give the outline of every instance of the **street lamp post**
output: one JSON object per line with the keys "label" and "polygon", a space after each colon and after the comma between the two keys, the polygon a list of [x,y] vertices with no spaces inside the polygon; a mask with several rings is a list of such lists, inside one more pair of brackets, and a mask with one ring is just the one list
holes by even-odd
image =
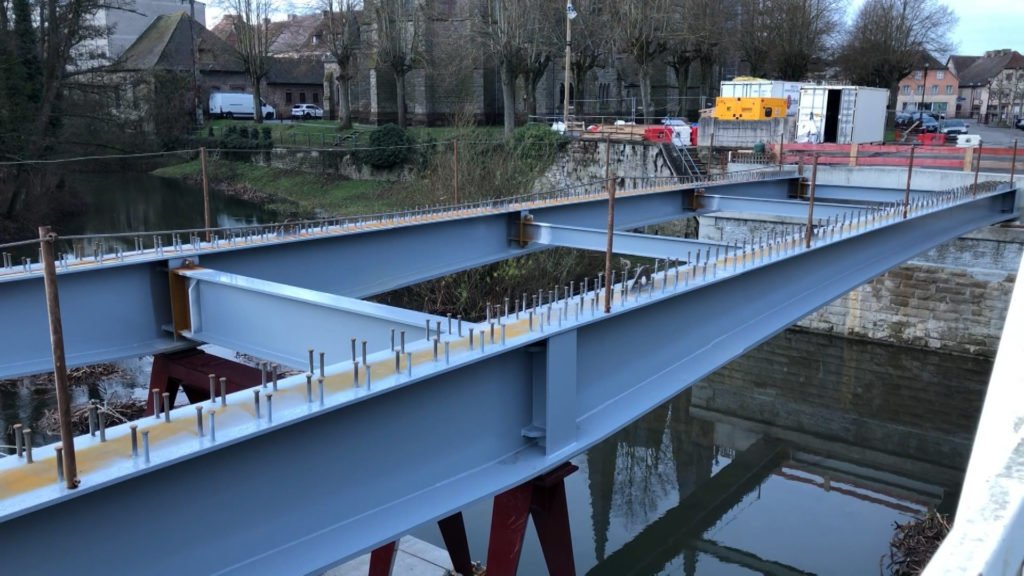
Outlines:
{"label": "street lamp post", "polygon": [[570,86],[571,74],[570,70],[571,58],[571,21],[576,17],[577,13],[570,0],[568,0],[566,8],[566,37],[565,60],[564,83],[563,110],[563,123],[565,132],[568,133],[568,121],[570,97]]}

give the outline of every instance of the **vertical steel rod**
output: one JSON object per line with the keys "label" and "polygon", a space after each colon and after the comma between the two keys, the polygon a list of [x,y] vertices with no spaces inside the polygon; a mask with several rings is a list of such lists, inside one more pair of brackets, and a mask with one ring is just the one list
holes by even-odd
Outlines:
{"label": "vertical steel rod", "polygon": [[[607,239],[605,259],[605,277],[610,278],[612,273],[611,268],[611,263],[613,246],[614,224],[615,183],[610,179],[610,141],[607,137],[605,140],[605,184],[608,196]],[[604,312],[607,314],[611,312],[612,290],[611,281],[605,286],[605,307]],[[565,89],[568,91],[568,84]]]}
{"label": "vertical steel rod", "polygon": [[66,487],[70,489],[77,488],[79,484],[75,454],[74,436],[72,425],[62,324],[53,246],[57,237],[48,227],[40,227],[39,231],[44,280],[44,286],[49,322],[61,442],[64,449],[63,453]]}
{"label": "vertical steel rod", "polygon": [[816,182],[816,178],[818,163],[818,155],[814,155],[811,180],[809,191],[808,212],[808,221],[805,240],[805,248],[810,249],[813,231],[813,214]]}
{"label": "vertical steel rod", "polygon": [[908,168],[906,185],[903,206],[903,220],[909,217],[909,206],[911,185],[916,146],[911,146]]}

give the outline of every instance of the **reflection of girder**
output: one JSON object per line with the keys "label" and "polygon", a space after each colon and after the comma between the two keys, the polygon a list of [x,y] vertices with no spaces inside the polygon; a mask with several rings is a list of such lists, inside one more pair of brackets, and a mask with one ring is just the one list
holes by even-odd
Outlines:
{"label": "reflection of girder", "polygon": [[616,576],[657,574],[688,545],[690,540],[702,534],[742,500],[745,495],[757,488],[785,456],[783,444],[763,438],[741,453],[728,465],[698,487],[678,504],[649,525],[634,538],[589,571],[588,576]]}
{"label": "reflection of girder", "polygon": [[703,539],[694,539],[687,542],[686,546],[700,552],[711,555],[721,561],[739,566],[769,576],[810,576],[814,573],[807,572],[780,562],[764,559],[750,552],[720,544],[711,540]]}

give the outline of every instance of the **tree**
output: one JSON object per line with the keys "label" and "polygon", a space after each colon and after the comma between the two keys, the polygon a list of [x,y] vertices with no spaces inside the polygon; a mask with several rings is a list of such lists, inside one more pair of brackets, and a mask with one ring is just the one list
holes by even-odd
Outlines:
{"label": "tree", "polygon": [[486,10],[481,16],[479,23],[480,34],[484,48],[497,64],[502,90],[504,117],[504,136],[510,138],[515,128],[515,83],[518,73],[525,68],[527,59],[526,48],[530,17],[529,12],[534,0],[488,0]]}
{"label": "tree", "polygon": [[913,70],[923,53],[938,54],[946,53],[951,49],[950,33],[957,21],[955,14],[937,0],[866,0],[857,13],[843,43],[837,60],[845,75],[855,84],[888,88],[890,92],[889,108],[895,108],[899,81]]}
{"label": "tree", "polygon": [[586,78],[590,71],[610,61],[612,52],[612,35],[607,32],[614,27],[609,19],[610,11],[609,4],[614,0],[588,0],[575,5],[578,16],[572,23],[572,45],[571,74],[574,79],[574,95],[577,100],[586,100],[585,92]]}
{"label": "tree", "polygon": [[[95,24],[95,16],[100,9],[117,10],[130,8],[126,0],[10,0],[0,2],[0,158],[7,160],[41,159],[59,144],[64,101],[67,97],[70,81],[85,72],[87,62],[97,60],[94,56],[82,53],[89,40],[101,37],[109,31]],[[23,164],[0,172],[0,213],[12,220],[21,210],[29,196],[42,190],[47,173]]]}
{"label": "tree", "polygon": [[[667,37],[666,62],[675,72],[678,93],[681,99],[685,94],[690,70],[693,64],[697,64],[700,72],[700,91],[702,95],[712,94],[712,75],[721,58],[724,45],[722,39],[732,35],[728,28],[730,12],[727,5],[718,0],[681,0],[672,4],[671,20],[672,25]],[[679,113],[684,114],[685,110],[680,109]],[[683,100],[679,100],[681,109]]]}
{"label": "tree", "polygon": [[561,25],[565,18],[559,2],[524,0],[520,3],[526,5],[526,14],[523,55],[519,72],[523,79],[526,101],[526,111],[529,116],[536,116],[536,89],[553,60],[555,54],[562,45],[564,40],[560,33]]}
{"label": "tree", "polygon": [[657,58],[667,49],[667,40],[671,19],[664,16],[672,12],[671,0],[621,0],[610,5],[611,19],[617,24],[612,33],[614,37],[614,44],[618,52],[630,57],[637,67],[644,117],[651,118],[653,110],[651,92],[651,74]]}
{"label": "tree", "polygon": [[826,56],[836,47],[842,33],[847,0],[739,0],[736,37],[738,50],[742,58],[750,67],[750,73],[755,76],[768,76],[782,79],[797,80],[803,79],[809,71],[813,62]]}
{"label": "tree", "polygon": [[[339,128],[351,128],[352,124],[349,94],[351,80],[355,77],[357,72],[355,59],[359,40],[359,24],[357,16],[361,3],[356,0],[323,0],[324,15],[323,28],[327,51],[334,58],[336,66],[335,79],[338,84],[338,113]],[[333,81],[330,88],[333,92]]]}
{"label": "tree", "polygon": [[244,70],[251,84],[256,123],[263,123],[262,113],[261,84],[269,71],[271,62],[270,48],[275,38],[270,25],[270,17],[274,8],[271,0],[226,0],[227,11],[233,15],[233,26],[237,41],[236,49]]}
{"label": "tree", "polygon": [[409,0],[377,0],[373,10],[375,22],[375,45],[377,61],[389,67],[395,75],[396,85],[398,125],[403,128],[407,126],[406,113],[406,89],[405,80],[408,73],[421,65],[422,61],[421,38],[422,24],[422,13],[419,7]]}

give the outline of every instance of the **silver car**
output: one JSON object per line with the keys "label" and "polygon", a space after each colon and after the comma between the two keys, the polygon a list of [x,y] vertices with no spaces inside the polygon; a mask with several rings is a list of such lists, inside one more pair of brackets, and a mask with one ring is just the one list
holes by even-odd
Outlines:
{"label": "silver car", "polygon": [[291,118],[306,119],[323,119],[323,109],[314,104],[296,104],[291,109]]}

